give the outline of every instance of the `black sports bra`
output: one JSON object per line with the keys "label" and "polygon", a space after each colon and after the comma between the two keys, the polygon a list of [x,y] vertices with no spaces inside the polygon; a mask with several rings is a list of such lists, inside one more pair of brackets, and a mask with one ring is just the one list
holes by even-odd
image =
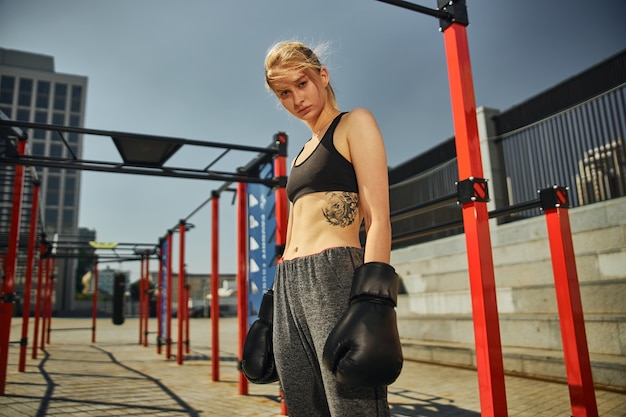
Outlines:
{"label": "black sports bra", "polygon": [[[358,192],[357,180],[353,165],[342,155],[336,149],[333,142],[334,132],[341,118],[346,113],[341,113],[334,119],[316,148],[305,160],[293,166],[290,173],[286,187],[287,196],[291,202],[295,202],[298,197],[309,193],[329,191],[337,191]],[[304,149],[296,156],[297,160]]]}

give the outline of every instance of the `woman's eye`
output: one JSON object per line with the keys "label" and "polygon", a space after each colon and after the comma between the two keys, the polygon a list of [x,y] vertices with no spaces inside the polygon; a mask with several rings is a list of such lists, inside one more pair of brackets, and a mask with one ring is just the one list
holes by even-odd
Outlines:
{"label": "woman's eye", "polygon": [[301,88],[305,86],[307,82],[305,81],[301,81],[303,82],[300,82],[298,86]]}

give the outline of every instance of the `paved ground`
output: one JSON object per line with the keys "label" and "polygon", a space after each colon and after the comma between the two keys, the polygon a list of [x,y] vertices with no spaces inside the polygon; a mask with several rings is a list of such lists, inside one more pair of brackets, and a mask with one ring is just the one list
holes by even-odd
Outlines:
{"label": "paved ground", "polygon": [[[91,344],[91,319],[73,319],[53,318],[51,342],[33,361],[29,346],[26,372],[18,373],[19,344],[11,343],[5,396],[0,396],[0,417],[41,416],[281,416],[277,385],[249,385],[249,395],[239,395],[239,374],[236,369],[237,336],[235,319],[225,318],[220,320],[220,381],[213,383],[211,374],[210,343],[211,324],[209,319],[191,319],[191,350],[182,365],[178,365],[174,357],[169,360],[157,353],[152,334],[150,347],[138,345],[138,321],[128,318],[123,326],[113,326],[108,318],[99,320],[97,326],[97,343]],[[481,412],[475,371],[406,361],[401,376],[389,389],[392,415],[410,417],[478,417]],[[571,415],[567,385],[507,376],[506,381],[508,416],[566,417]],[[597,390],[596,395],[600,417],[626,417],[626,394]],[[21,319],[13,319],[11,341],[18,341],[21,328]],[[69,328],[88,328],[83,330],[61,331]],[[154,330],[157,322],[151,321],[150,328]]]}

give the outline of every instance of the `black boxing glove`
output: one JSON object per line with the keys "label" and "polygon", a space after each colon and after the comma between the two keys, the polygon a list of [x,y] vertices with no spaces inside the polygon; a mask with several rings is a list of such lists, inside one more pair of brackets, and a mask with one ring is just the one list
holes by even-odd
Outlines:
{"label": "black boxing glove", "polygon": [[274,360],[272,336],[273,316],[273,290],[269,289],[264,295],[259,309],[258,318],[252,325],[248,332],[244,343],[242,355],[241,370],[248,381],[257,384],[265,384],[278,381],[278,376]]}
{"label": "black boxing glove", "polygon": [[323,353],[323,363],[335,376],[338,382],[349,385],[374,387],[389,385],[397,379],[402,368],[403,360],[395,309],[397,302],[399,279],[392,266],[381,262],[369,262],[356,269],[352,283],[349,306],[327,338]]}

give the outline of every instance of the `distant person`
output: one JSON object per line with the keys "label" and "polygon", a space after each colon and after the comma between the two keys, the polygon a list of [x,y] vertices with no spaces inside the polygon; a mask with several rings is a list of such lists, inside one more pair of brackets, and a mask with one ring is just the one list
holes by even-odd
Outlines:
{"label": "distant person", "polygon": [[[251,360],[244,353],[243,368],[245,373],[255,366],[263,371],[246,373],[258,375],[274,371],[269,342],[273,312],[273,344],[276,369],[284,393],[289,415],[293,417],[314,416],[350,417],[390,416],[386,387],[399,376],[403,361],[394,309],[397,301],[398,277],[390,265],[391,235],[387,165],[382,135],[372,114],[361,107],[344,113],[338,108],[327,68],[322,66],[315,52],[300,42],[281,42],[270,49],[265,60],[266,83],[284,108],[310,128],[312,135],[293,162],[286,189],[290,204],[286,244],[282,261],[278,264],[274,285],[274,306],[262,322],[253,324],[245,344],[257,352],[269,352],[267,363]],[[360,228],[363,223],[366,234],[365,246],[360,243]]]}

